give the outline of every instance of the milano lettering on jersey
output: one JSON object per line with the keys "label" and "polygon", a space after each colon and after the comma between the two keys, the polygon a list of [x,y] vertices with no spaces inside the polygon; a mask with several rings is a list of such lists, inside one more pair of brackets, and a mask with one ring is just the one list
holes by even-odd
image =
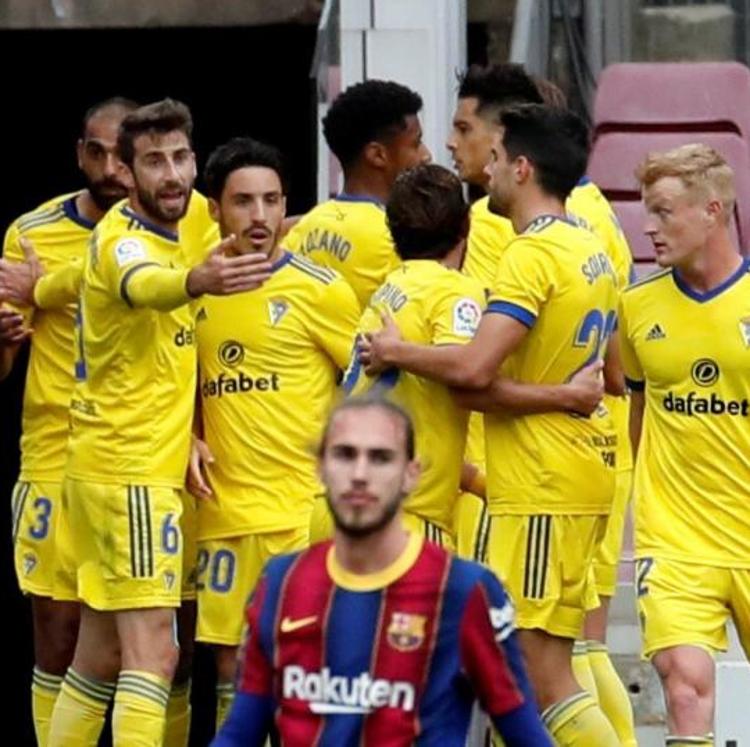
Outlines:
{"label": "milano lettering on jersey", "polygon": [[345,239],[339,234],[332,231],[313,228],[305,237],[302,243],[300,250],[302,254],[307,255],[314,251],[323,251],[327,252],[341,261],[345,261],[351,252],[352,246],[350,242]]}

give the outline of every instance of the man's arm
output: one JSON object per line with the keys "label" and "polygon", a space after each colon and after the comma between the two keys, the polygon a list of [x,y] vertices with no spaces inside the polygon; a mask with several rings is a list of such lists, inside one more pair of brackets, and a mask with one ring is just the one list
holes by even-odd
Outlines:
{"label": "man's arm", "polygon": [[31,334],[32,330],[25,324],[23,315],[14,309],[0,306],[0,381],[4,380],[10,373],[20,346]]}
{"label": "man's arm", "polygon": [[211,747],[263,747],[266,742],[275,709],[275,702],[271,696],[260,696],[239,691],[235,696],[229,713],[220,730],[211,743]]}
{"label": "man's arm", "polygon": [[505,378],[496,378],[487,388],[479,390],[461,389],[453,389],[453,395],[459,405],[466,409],[488,412],[504,411],[520,415],[534,414],[548,412],[573,412],[587,416],[594,412],[601,401],[605,388],[602,376],[603,361],[596,361],[575,374],[568,383],[554,385],[528,384]]}
{"label": "man's arm", "polygon": [[552,747],[552,742],[539,717],[530,683],[526,674],[520,649],[515,636],[513,606],[499,582],[491,572],[487,570],[471,592],[462,618],[460,632],[460,653],[462,665],[485,712],[489,714],[506,747]]}
{"label": "man's arm", "polygon": [[132,307],[144,307],[164,311],[172,310],[203,294],[226,295],[255,289],[270,277],[271,264],[265,254],[255,253],[227,256],[227,252],[235,241],[235,236],[228,236],[210,253],[204,261],[190,269],[175,269],[165,267],[145,257],[119,268],[116,280],[118,286],[116,292]]}
{"label": "man's arm", "polygon": [[378,373],[389,367],[396,367],[450,386],[471,389],[483,389],[491,384],[498,368],[509,354],[515,350],[527,334],[529,327],[515,318],[501,313],[484,313],[475,336],[467,345],[428,346],[404,342],[395,323],[390,317],[384,317],[382,331],[365,334],[360,343],[360,359],[369,373]]}
{"label": "man's arm", "polygon": [[604,381],[605,393],[616,396],[624,396],[627,392],[620,349],[618,332],[615,330],[611,335],[608,341],[604,359],[604,367],[603,371]]}

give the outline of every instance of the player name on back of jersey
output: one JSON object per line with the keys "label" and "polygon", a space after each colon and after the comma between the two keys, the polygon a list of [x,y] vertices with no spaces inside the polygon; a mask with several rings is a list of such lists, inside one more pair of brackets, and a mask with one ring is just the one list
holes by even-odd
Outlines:
{"label": "player name on back of jersey", "polygon": [[390,308],[393,313],[398,312],[408,301],[408,296],[397,286],[390,282],[385,282],[374,294],[372,300],[372,304],[382,303]]}
{"label": "player name on back of jersey", "polygon": [[329,253],[341,261],[345,261],[350,253],[352,248],[351,243],[338,233],[325,229],[313,228],[304,238],[299,250],[301,254],[306,255],[314,251],[324,251]]}

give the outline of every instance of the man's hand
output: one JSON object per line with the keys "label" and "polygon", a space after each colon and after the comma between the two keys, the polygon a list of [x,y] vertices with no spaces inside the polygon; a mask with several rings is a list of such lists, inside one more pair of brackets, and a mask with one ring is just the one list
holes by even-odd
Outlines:
{"label": "man's hand", "polygon": [[272,264],[264,253],[256,252],[229,256],[235,247],[236,238],[233,234],[224,239],[217,247],[213,249],[203,263],[192,268],[187,277],[187,291],[190,296],[197,297],[204,294],[219,295],[228,295],[256,289],[271,277]]}
{"label": "man's hand", "polygon": [[360,363],[365,367],[366,375],[375,376],[394,365],[390,357],[402,339],[400,331],[392,317],[385,313],[381,313],[382,329],[376,332],[366,333],[360,337],[358,355]]}
{"label": "man's hand", "polygon": [[10,262],[4,259],[0,259],[0,301],[7,301],[16,305],[29,306],[34,306],[33,291],[38,280],[44,273],[44,269],[29,239],[22,237],[19,242],[25,258],[23,262]]}
{"label": "man's hand", "polygon": [[24,321],[22,315],[10,308],[0,307],[0,346],[11,346],[18,345],[30,336],[33,331],[29,328],[24,326]]}
{"label": "man's hand", "polygon": [[604,364],[602,360],[597,360],[576,373],[566,385],[569,401],[568,406],[569,410],[588,417],[596,410],[604,395],[605,391],[603,373]]}
{"label": "man's hand", "polygon": [[189,492],[198,499],[210,499],[214,496],[207,478],[204,465],[214,463],[214,458],[210,450],[205,442],[197,437],[193,437],[191,445],[191,449],[186,478],[186,487]]}

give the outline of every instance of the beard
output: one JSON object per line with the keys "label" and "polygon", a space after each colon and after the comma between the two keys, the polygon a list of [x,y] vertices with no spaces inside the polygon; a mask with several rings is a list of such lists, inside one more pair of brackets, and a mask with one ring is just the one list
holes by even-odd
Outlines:
{"label": "beard", "polygon": [[115,204],[128,196],[128,191],[126,186],[117,180],[112,178],[106,178],[94,181],[85,176],[88,191],[94,203],[99,210],[106,212]]}
{"label": "beard", "polygon": [[500,196],[489,191],[488,209],[492,214],[504,217],[508,217],[509,213],[509,207],[506,201]]}
{"label": "beard", "polygon": [[388,526],[397,514],[406,494],[400,493],[383,506],[380,515],[373,518],[366,523],[358,523],[356,515],[353,520],[346,518],[336,511],[328,494],[326,500],[336,529],[349,538],[364,538],[376,533]]}
{"label": "beard", "polygon": [[163,189],[175,190],[180,189],[184,189],[184,199],[181,207],[165,208],[159,203],[158,192],[154,193],[149,192],[136,185],[136,192],[139,203],[148,216],[158,222],[165,223],[173,223],[178,221],[186,215],[188,209],[190,196],[190,190],[183,188],[182,185],[169,185]]}

